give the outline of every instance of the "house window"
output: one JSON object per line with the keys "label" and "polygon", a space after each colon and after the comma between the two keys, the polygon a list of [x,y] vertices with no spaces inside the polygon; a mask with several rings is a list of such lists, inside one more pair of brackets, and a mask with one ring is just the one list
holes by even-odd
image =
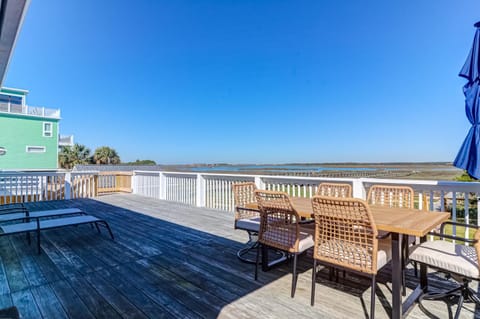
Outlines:
{"label": "house window", "polygon": [[44,122],[43,125],[43,136],[46,137],[52,137],[53,135],[53,128],[52,123],[48,122]]}
{"label": "house window", "polygon": [[46,151],[46,147],[44,146],[26,146],[26,152],[29,153],[45,153]]}

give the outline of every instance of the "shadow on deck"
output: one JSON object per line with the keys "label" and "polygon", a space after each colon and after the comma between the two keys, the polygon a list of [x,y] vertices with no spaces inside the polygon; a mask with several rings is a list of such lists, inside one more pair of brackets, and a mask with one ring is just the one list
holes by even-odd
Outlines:
{"label": "shadow on deck", "polygon": [[[233,215],[225,212],[208,209],[202,209],[131,195],[111,195],[98,198],[32,203],[27,205],[33,210],[73,207],[78,207],[109,222],[116,237],[114,242],[105,234],[99,235],[87,225],[42,232],[42,254],[37,256],[35,246],[27,246],[24,235],[0,237],[0,308],[16,305],[24,318],[293,318],[366,318],[370,303],[369,280],[351,274],[337,283],[328,280],[328,271],[322,270],[317,280],[316,306],[310,307],[311,258],[308,254],[300,258],[296,299],[290,299],[290,265],[286,264],[266,273],[259,272],[259,281],[253,281],[253,266],[239,262],[235,254],[247,238],[243,232],[233,230]],[[377,318],[387,318],[390,311],[390,274],[387,268],[378,276],[379,284],[377,291]],[[446,306],[435,302],[432,308],[441,317],[447,317]],[[480,317],[470,304],[463,312],[463,318]],[[408,318],[425,318],[417,306],[410,314]],[[412,289],[417,281],[409,272],[409,285]],[[446,284],[438,276],[432,276],[432,282]]]}

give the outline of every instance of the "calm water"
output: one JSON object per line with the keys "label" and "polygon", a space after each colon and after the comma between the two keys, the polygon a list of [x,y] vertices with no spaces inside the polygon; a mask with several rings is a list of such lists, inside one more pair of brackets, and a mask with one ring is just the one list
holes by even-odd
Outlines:
{"label": "calm water", "polygon": [[[212,172],[221,171],[232,171],[236,172],[261,170],[262,171],[278,171],[299,172],[303,172],[307,171],[311,172],[332,171],[371,171],[380,170],[376,168],[354,167],[328,167],[309,165],[225,165],[227,166],[199,167],[192,167],[191,170],[194,171]],[[381,170],[398,170],[395,168],[391,168],[383,169],[383,168]]]}

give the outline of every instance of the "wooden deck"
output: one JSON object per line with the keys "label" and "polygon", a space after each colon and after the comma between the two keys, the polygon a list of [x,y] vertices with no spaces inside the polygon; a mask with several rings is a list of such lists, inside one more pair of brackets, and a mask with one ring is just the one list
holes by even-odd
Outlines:
{"label": "wooden deck", "polygon": [[[235,254],[247,238],[244,232],[233,230],[233,215],[226,212],[197,208],[126,194],[115,194],[92,199],[81,199],[28,204],[32,210],[72,207],[78,207],[109,222],[116,237],[114,242],[106,234],[98,235],[89,225],[46,231],[42,235],[42,254],[37,256],[35,245],[27,246],[25,236],[0,237],[0,307],[17,306],[23,318],[259,318],[367,318],[370,301],[369,280],[351,274],[337,283],[328,280],[328,272],[323,269],[317,280],[316,306],[310,307],[311,256],[301,256],[299,266],[300,274],[295,299],[290,298],[290,265],[284,265],[267,273],[259,272],[259,281],[253,281],[253,266],[239,262]],[[377,318],[387,318],[390,310],[390,274],[388,268],[379,275],[376,311]],[[441,301],[426,305],[441,318],[447,318],[447,308]],[[468,303],[461,318],[480,318],[480,310]],[[416,306],[410,313],[408,318],[427,318]],[[446,281],[431,273],[432,284]],[[409,286],[414,287],[416,280],[409,271]]]}

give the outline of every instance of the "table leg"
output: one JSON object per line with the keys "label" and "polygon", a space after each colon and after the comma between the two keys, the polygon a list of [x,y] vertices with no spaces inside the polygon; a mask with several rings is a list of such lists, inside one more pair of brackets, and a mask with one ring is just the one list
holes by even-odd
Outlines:
{"label": "table leg", "polygon": [[392,257],[392,319],[400,319],[402,316],[402,276],[401,253],[401,245],[402,235],[397,233],[391,233]]}
{"label": "table leg", "polygon": [[[428,290],[427,272],[427,268],[424,264],[420,264],[420,283],[415,289],[408,297],[405,301],[402,306],[402,312],[404,316],[405,316],[410,309],[415,305],[419,297]],[[426,236],[422,237],[421,238],[421,243],[425,242],[426,240]]]}
{"label": "table leg", "polygon": [[[420,266],[420,287],[423,292],[425,292],[428,290],[427,271],[427,267],[425,264],[421,263]],[[422,243],[426,242],[427,238],[428,237],[424,236],[420,238],[420,243]]]}

